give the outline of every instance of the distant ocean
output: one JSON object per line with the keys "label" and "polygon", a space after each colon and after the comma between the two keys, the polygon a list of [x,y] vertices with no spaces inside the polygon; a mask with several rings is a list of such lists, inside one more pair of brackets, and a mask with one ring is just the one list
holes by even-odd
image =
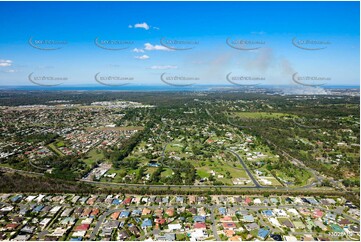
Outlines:
{"label": "distant ocean", "polygon": [[[128,91],[135,92],[139,91],[144,92],[181,91],[198,91],[207,91],[246,90],[251,88],[249,87],[240,87],[232,85],[203,85],[181,86],[157,85],[131,85],[115,87],[113,86],[96,85],[62,86],[35,86],[0,86],[0,90],[13,91]],[[347,86],[341,85],[339,86],[335,85],[333,86],[322,86],[322,88],[329,89],[360,89],[360,86]],[[252,89],[260,88],[267,89],[273,89],[292,88],[292,86],[262,86],[260,85]]]}
{"label": "distant ocean", "polygon": [[135,92],[140,91],[147,91],[151,92],[154,91],[205,91],[210,90],[213,88],[222,88],[219,86],[179,86],[157,85],[137,85],[131,86],[131,85],[115,87],[116,86],[105,86],[101,85],[95,86],[87,86],[83,85],[75,86],[48,86],[50,87],[42,86],[37,86],[0,86],[0,90],[4,90],[35,91],[131,91]]}

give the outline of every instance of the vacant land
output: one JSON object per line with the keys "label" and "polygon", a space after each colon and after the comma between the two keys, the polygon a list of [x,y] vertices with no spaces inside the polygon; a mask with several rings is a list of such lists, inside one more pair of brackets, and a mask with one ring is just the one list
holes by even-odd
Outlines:
{"label": "vacant land", "polygon": [[290,118],[295,117],[295,115],[291,115],[286,113],[268,112],[239,112],[235,113],[235,116],[240,118],[243,119],[262,119],[279,118],[287,117]]}

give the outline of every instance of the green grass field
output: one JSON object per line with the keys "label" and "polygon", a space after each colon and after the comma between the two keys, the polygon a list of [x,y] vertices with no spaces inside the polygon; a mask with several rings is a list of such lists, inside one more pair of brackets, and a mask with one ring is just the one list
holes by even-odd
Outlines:
{"label": "green grass field", "polygon": [[288,114],[286,113],[279,113],[261,112],[238,112],[234,114],[236,114],[236,117],[247,119],[254,119],[271,118],[281,118],[287,116],[291,117],[295,117],[295,115]]}
{"label": "green grass field", "polygon": [[54,143],[52,143],[47,146],[54,152],[60,156],[64,156],[64,155],[60,150],[59,151],[57,147],[61,147],[57,145],[54,145]]}
{"label": "green grass field", "polygon": [[83,161],[90,167],[91,167],[99,160],[105,160],[105,158],[103,154],[103,152],[97,152],[96,149],[93,149],[87,153],[86,157]]}
{"label": "green grass field", "polygon": [[65,145],[63,141],[60,141],[56,143],[56,146],[59,147],[64,147]]}

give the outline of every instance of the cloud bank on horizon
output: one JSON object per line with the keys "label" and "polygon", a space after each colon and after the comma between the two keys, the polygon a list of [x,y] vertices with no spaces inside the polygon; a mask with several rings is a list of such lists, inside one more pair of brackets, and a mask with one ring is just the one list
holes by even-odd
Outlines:
{"label": "cloud bank on horizon", "polygon": [[360,23],[359,2],[145,2],[87,2],[0,2],[0,37],[0,86],[32,85],[28,79],[30,72],[39,79],[41,83],[52,82],[60,76],[64,80],[63,85],[96,85],[94,78],[95,74],[100,72],[111,81],[123,80],[125,75],[134,81],[130,84],[164,84],[161,79],[166,70],[169,81],[177,85],[184,83],[230,85],[234,84],[247,86],[255,83],[265,85],[301,85],[318,88],[323,85],[359,85],[360,77],[359,35]]}

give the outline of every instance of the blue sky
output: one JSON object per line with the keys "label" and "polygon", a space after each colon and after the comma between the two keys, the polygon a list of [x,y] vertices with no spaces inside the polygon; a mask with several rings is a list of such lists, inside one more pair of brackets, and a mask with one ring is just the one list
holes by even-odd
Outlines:
{"label": "blue sky", "polygon": [[[132,78],[126,83],[139,84],[163,84],[160,79],[160,75],[195,78],[195,84],[229,84],[225,76],[230,73],[234,76],[258,77],[263,78],[261,84],[276,85],[286,85],[293,84],[292,75],[297,72],[299,76],[306,76],[327,78],[327,85],[359,85],[360,77],[359,48],[359,2],[130,2],[0,2],[0,85],[35,85],[29,81],[29,75],[67,78],[61,82],[65,85],[97,84],[94,75]],[[39,40],[63,42],[59,44],[41,44]],[[118,80],[107,80],[103,83],[120,84],[124,81]],[[38,83],[55,84],[57,81],[41,80]],[[171,44],[175,41],[187,41],[192,44]],[[255,43],[238,46],[239,41],[246,41]],[[107,49],[100,48],[94,44],[96,37],[99,44]],[[232,48],[226,44],[227,38],[236,48]],[[187,84],[187,81],[173,81],[177,84]],[[111,40],[117,43],[109,44],[101,42]],[[128,49],[120,50],[109,50],[108,48],[124,48]],[[44,50],[44,48],[59,48],[56,50]],[[314,44],[304,44],[312,40]],[[116,44],[120,42],[126,42],[129,44]],[[316,85],[318,81],[310,81]],[[191,48],[187,50],[178,49]]]}

